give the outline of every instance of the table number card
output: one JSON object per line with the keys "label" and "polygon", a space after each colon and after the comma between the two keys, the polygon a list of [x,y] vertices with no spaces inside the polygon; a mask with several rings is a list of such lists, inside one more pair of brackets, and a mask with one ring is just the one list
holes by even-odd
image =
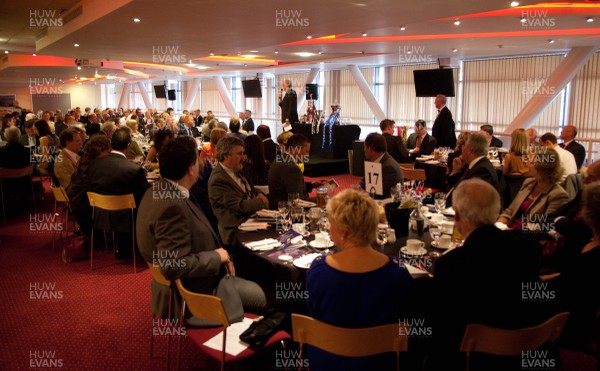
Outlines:
{"label": "table number card", "polygon": [[365,189],[368,193],[383,196],[382,173],[382,164],[378,163],[365,161]]}

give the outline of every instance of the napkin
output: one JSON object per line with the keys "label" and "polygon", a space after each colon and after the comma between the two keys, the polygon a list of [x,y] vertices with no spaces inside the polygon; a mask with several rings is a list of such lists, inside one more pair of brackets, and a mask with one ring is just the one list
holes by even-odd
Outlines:
{"label": "napkin", "polygon": [[246,231],[253,231],[261,229],[267,229],[269,226],[269,224],[264,222],[256,222],[252,219],[249,219],[249,220],[241,224],[238,228],[238,229]]}
{"label": "napkin", "polygon": [[424,276],[426,276],[430,274],[426,271],[420,269],[404,262],[403,261],[404,265],[409,273],[414,278]]}
{"label": "napkin", "polygon": [[270,218],[274,218],[278,216],[279,216],[279,212],[277,210],[273,210],[263,209],[256,212],[256,215],[260,217]]}
{"label": "napkin", "polygon": [[441,162],[438,160],[429,160],[424,162],[427,164],[438,164]]}
{"label": "napkin", "polygon": [[315,207],[317,206],[316,203],[308,201],[306,201],[301,199],[299,200],[298,201],[298,206],[305,208]]}
{"label": "napkin", "polygon": [[270,250],[281,245],[281,244],[278,240],[270,238],[269,238],[261,240],[244,243],[246,247],[253,251],[261,251]]}

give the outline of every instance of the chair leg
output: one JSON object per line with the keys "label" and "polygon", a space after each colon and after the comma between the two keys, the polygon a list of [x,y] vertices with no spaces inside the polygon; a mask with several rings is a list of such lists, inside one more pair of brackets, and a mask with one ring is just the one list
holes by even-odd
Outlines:
{"label": "chair leg", "polygon": [[94,269],[93,268],[93,263],[94,245],[94,228],[92,225],[91,236],[91,244],[90,261],[90,270]]}
{"label": "chair leg", "polygon": [[[181,359],[181,355],[182,349],[181,351],[182,336],[178,334],[178,349],[177,366],[177,370],[179,371],[180,369]],[[182,297],[181,311],[179,319],[178,325],[180,328],[182,327],[184,315],[186,307],[186,303],[184,299]]]}
{"label": "chair leg", "polygon": [[223,334],[222,349],[221,368],[221,369],[219,370],[224,371],[224,368],[226,356],[226,344],[227,328],[228,327],[224,326]]}
{"label": "chair leg", "polygon": [[135,224],[133,224],[132,233],[132,250],[134,269],[134,273],[137,273],[136,262],[136,251],[135,246],[136,248],[135,241]]}
{"label": "chair leg", "polygon": [[3,222],[5,226],[6,224],[5,208],[5,204],[3,196],[3,182],[1,178],[0,181],[0,192],[2,204]]}

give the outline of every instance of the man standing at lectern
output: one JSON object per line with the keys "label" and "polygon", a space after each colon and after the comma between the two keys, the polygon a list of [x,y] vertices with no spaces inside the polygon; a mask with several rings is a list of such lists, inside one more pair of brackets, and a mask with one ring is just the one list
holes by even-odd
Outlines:
{"label": "man standing at lectern", "polygon": [[297,109],[297,96],[296,92],[292,89],[292,85],[289,79],[285,79],[282,83],[282,89],[278,95],[279,101],[279,105],[281,108],[281,121],[283,125],[287,118],[291,124],[295,124],[299,122],[298,114]]}
{"label": "man standing at lectern", "polygon": [[434,103],[438,113],[432,128],[432,135],[437,141],[437,145],[440,147],[446,147],[455,148],[457,140],[455,133],[455,123],[453,120],[451,112],[446,106],[446,96],[439,94],[441,95],[437,95]]}

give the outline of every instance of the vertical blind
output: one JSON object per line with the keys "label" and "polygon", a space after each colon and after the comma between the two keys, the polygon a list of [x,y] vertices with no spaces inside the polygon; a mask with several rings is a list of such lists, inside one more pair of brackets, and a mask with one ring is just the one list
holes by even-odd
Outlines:
{"label": "vertical blind", "polygon": [[[340,118],[343,123],[363,124],[374,125],[374,115],[367,103],[356,83],[349,69],[339,71],[339,98],[338,103],[341,105]],[[359,68],[360,72],[364,77],[372,92],[374,84],[374,67],[369,68]],[[335,99],[333,100],[327,100],[324,107],[330,114],[332,105]]]}
{"label": "vertical blind", "polygon": [[[217,86],[215,80],[201,80],[201,93],[202,111],[212,110],[214,115],[221,121],[228,123],[229,121],[229,115],[223,102],[219,94]],[[224,78],[224,82],[229,92],[231,92],[231,78]]]}
{"label": "vertical blind", "polygon": [[600,120],[600,53],[596,52],[575,77],[572,82],[570,98],[569,112],[567,124],[575,125],[578,131],[578,137],[595,138],[600,137],[600,131],[598,127]]}

